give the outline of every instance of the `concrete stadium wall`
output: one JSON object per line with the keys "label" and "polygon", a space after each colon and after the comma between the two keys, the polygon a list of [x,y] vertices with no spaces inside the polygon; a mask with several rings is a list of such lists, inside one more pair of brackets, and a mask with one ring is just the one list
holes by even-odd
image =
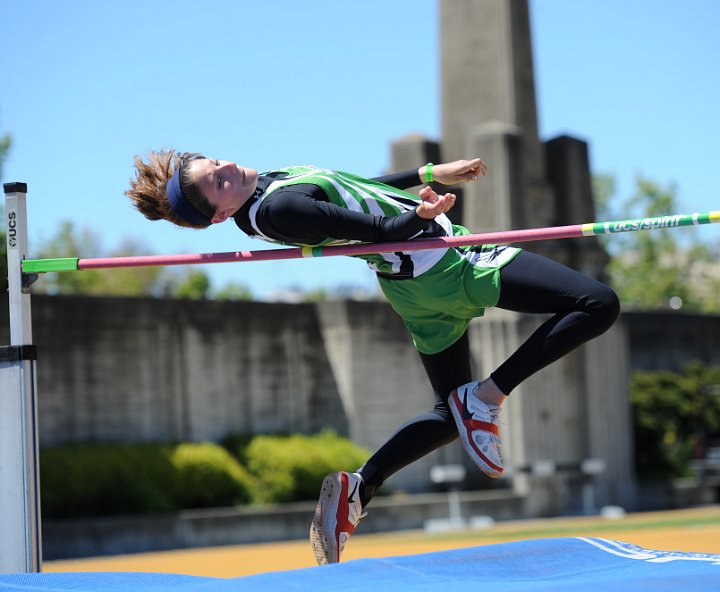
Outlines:
{"label": "concrete stadium wall", "polygon": [[[406,420],[431,408],[433,397],[421,364],[399,317],[383,302],[328,301],[315,304],[204,302],[142,298],[102,298],[71,296],[33,296],[34,338],[39,350],[38,371],[40,437],[42,446],[71,441],[216,441],[230,433],[313,432],[329,427],[373,450]],[[626,313],[611,331],[529,379],[513,393],[503,419],[504,453],[507,465],[524,466],[546,459],[570,465],[586,458],[603,458],[608,468],[601,485],[601,502],[633,505],[631,420],[627,395],[627,377],[631,368],[673,368],[693,358],[720,364],[720,317],[673,314]],[[536,318],[493,310],[470,326],[475,372],[480,378],[494,369],[540,321]],[[453,444],[399,472],[389,483],[390,488],[412,491],[428,490],[430,467],[441,462],[467,464],[469,486],[488,487],[489,483],[470,464],[459,445]],[[539,514],[571,510],[577,489],[569,478],[567,492],[558,478],[553,492],[537,496]],[[533,478],[517,475],[509,485],[519,494],[539,491]],[[7,319],[3,316],[0,337],[8,341]]]}
{"label": "concrete stadium wall", "polygon": [[320,329],[312,305],[175,301],[139,298],[33,297],[33,326],[35,342],[39,350],[38,377],[40,438],[43,445],[72,441],[132,441],[216,440],[230,433],[258,433],[294,430],[309,433],[328,426],[347,434],[348,424],[329,361],[321,344]]}

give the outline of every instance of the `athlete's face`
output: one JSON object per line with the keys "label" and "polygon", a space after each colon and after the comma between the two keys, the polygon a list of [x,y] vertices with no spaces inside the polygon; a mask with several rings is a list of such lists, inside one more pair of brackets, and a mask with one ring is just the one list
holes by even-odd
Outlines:
{"label": "athlete's face", "polygon": [[257,186],[258,174],[256,170],[239,166],[232,162],[212,159],[198,159],[191,161],[188,165],[189,175],[193,182],[197,184],[201,192],[215,209],[215,214],[212,219],[213,224],[222,222],[237,212],[253,194]]}

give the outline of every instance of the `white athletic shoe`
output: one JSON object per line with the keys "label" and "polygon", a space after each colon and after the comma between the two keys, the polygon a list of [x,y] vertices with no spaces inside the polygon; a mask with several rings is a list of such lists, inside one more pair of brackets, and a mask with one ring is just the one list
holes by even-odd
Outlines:
{"label": "white athletic shoe", "polygon": [[319,500],[310,530],[310,539],[314,556],[319,565],[339,562],[341,554],[348,539],[355,529],[360,519],[366,515],[362,510],[360,499],[360,487],[363,480],[358,473],[336,472],[326,476],[322,484]]}
{"label": "white athletic shoe", "polygon": [[499,407],[486,404],[477,397],[475,392],[479,382],[475,381],[462,386],[452,392],[448,402],[458,429],[463,446],[465,450],[479,468],[490,477],[495,478],[500,477],[503,472],[503,463],[501,455],[501,442],[498,436]]}

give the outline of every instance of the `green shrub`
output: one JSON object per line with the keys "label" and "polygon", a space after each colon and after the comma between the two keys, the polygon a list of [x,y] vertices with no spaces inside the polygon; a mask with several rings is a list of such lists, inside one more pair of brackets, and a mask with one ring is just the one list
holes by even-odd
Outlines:
{"label": "green shrub", "polygon": [[209,443],[153,444],[72,444],[40,449],[41,496],[43,516],[49,519],[125,514],[166,513],[192,508],[227,506],[246,503],[274,503],[316,499],[324,475],[339,470],[355,470],[367,457],[367,451],[332,432],[328,431],[314,436],[295,435],[246,437],[230,436],[223,441],[226,448]]}
{"label": "green shrub", "polygon": [[233,433],[228,435],[222,439],[220,443],[230,454],[236,458],[241,465],[246,466],[247,464],[247,458],[246,451],[255,436],[244,434],[237,434]]}
{"label": "green shrub", "polygon": [[137,445],[95,444],[74,444],[40,449],[40,474],[42,509],[44,517],[52,519],[72,517],[142,513],[165,513],[187,508],[222,506],[250,500],[251,478],[223,448],[213,444],[193,444],[174,445],[145,444]]}
{"label": "green shrub", "polygon": [[323,477],[329,472],[341,470],[355,471],[367,458],[368,451],[329,430],[314,436],[299,435],[279,436],[259,436],[253,439],[245,451],[248,469],[255,479],[256,486],[254,500],[261,503],[275,503],[316,499]]}
{"label": "green shrub", "polygon": [[687,366],[679,373],[664,371],[633,373],[630,383],[630,391],[633,410],[636,467],[640,477],[651,478],[668,478],[686,476],[690,471],[690,462],[697,453],[702,453],[702,449],[710,438],[720,436],[720,397],[714,394],[720,382],[720,367],[708,367],[698,362]]}
{"label": "green shrub", "polygon": [[141,446],[123,446],[106,444],[86,445],[76,444],[43,449],[40,453],[40,478],[43,515],[48,518],[57,518],[127,513],[166,512],[178,509],[173,500],[174,484],[174,472],[167,447],[145,445]]}
{"label": "green shrub", "polygon": [[252,479],[246,470],[222,447],[208,443],[202,444],[180,444],[174,448],[171,458],[177,474],[178,487],[176,499],[182,508],[192,508],[233,505],[250,501],[250,494],[252,487]]}

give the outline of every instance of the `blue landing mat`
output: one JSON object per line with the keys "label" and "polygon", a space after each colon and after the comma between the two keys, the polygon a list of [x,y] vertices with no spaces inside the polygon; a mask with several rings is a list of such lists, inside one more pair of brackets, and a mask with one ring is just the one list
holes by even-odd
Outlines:
{"label": "blue landing mat", "polygon": [[132,590],[147,592],[278,592],[338,590],[345,592],[445,592],[483,589],[514,592],[551,592],[577,590],[585,592],[668,591],[720,591],[720,555],[649,550],[630,544],[598,538],[557,538],[524,541],[402,557],[356,560],[334,565],[227,579],[160,574],[126,573],[64,573],[0,575],[0,591],[49,592],[122,592]]}

